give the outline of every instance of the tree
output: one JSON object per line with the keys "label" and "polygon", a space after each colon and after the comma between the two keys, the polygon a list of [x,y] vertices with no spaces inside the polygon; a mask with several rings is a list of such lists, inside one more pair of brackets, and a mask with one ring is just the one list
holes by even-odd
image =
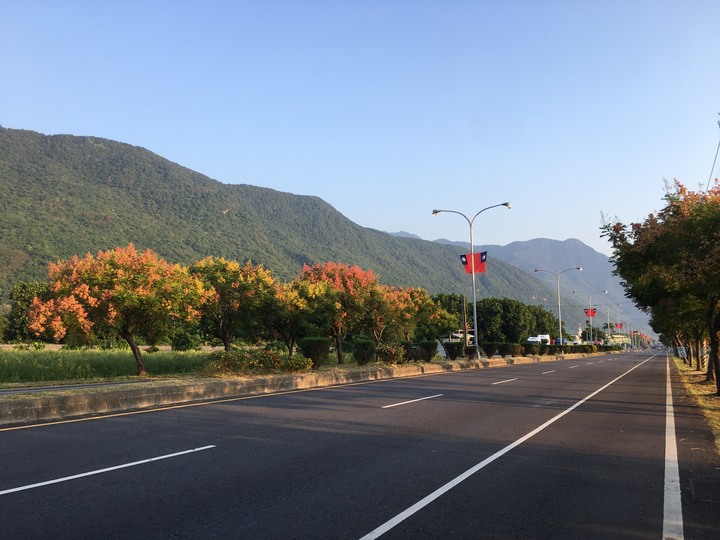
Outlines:
{"label": "tree", "polygon": [[301,273],[300,279],[312,284],[323,283],[327,285],[326,295],[332,300],[323,304],[330,309],[328,314],[331,321],[328,330],[335,343],[338,364],[343,364],[343,356],[342,345],[347,333],[359,325],[367,316],[364,306],[372,291],[377,285],[377,278],[371,270],[364,270],[357,266],[351,266],[343,263],[327,262],[323,264],[305,265]]}
{"label": "tree", "polygon": [[422,340],[434,340],[443,334],[447,334],[458,328],[459,322],[459,317],[443,308],[442,305],[431,298],[425,289],[416,288],[412,288],[409,292],[414,305],[416,306],[414,335],[415,339]]}
{"label": "tree", "polygon": [[650,214],[643,223],[633,223],[628,226],[620,222],[603,224],[602,231],[612,244],[616,275],[620,276],[625,290],[638,306],[650,313],[681,302],[689,296],[696,298],[705,306],[703,316],[710,341],[710,354],[707,378],[715,378],[720,396],[720,366],[718,362],[718,352],[720,345],[720,274],[717,270],[720,266],[720,186],[717,181],[713,188],[704,193],[695,193],[688,190],[679,182],[675,181],[674,189],[669,189],[665,197],[667,204],[657,215]]}
{"label": "tree", "polygon": [[295,346],[301,338],[322,335],[331,326],[336,307],[336,303],[328,291],[328,286],[325,282],[311,283],[304,279],[297,278],[291,282],[278,286],[276,292],[278,304],[273,317],[272,328],[282,339],[288,349],[289,356],[293,355]]}
{"label": "tree", "polygon": [[190,266],[190,273],[202,281],[206,289],[215,291],[210,299],[202,305],[200,320],[203,332],[222,341],[226,351],[230,351],[235,337],[254,338],[270,329],[273,315],[278,306],[279,301],[276,295],[276,284],[269,271],[260,266],[254,266],[249,262],[241,267],[239,263],[221,258],[208,257]]}
{"label": "tree", "polygon": [[45,297],[48,292],[48,284],[43,282],[28,282],[23,281],[15,283],[11,291],[11,307],[7,317],[8,321],[4,334],[7,341],[13,341],[18,340],[23,341],[31,338],[31,333],[28,328],[29,320],[29,312],[32,302],[35,297]]}
{"label": "tree", "polygon": [[50,329],[56,342],[68,337],[88,339],[93,336],[113,334],[128,342],[136,362],[138,376],[147,373],[136,339],[141,336],[153,344],[168,334],[175,320],[192,319],[199,315],[198,308],[210,293],[199,280],[189,275],[187,268],[169,263],[150,250],[139,254],[131,243],[127,248],[118,247],[113,250],[101,251],[95,257],[88,253],[81,259],[75,256],[70,259],[50,264],[48,270],[49,292],[47,301],[37,297],[31,303],[29,329],[38,335]]}

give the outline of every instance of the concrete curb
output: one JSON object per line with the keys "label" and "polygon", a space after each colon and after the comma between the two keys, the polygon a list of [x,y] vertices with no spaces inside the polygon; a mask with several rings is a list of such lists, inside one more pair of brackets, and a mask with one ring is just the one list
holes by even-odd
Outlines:
{"label": "concrete curb", "polygon": [[0,427],[7,427],[69,419],[95,415],[100,415],[209,401],[244,397],[279,392],[424,375],[445,372],[506,366],[511,365],[576,358],[590,356],[585,353],[561,356],[498,358],[437,363],[414,364],[395,366],[383,366],[361,371],[334,371],[262,376],[198,383],[110,390],[104,389],[61,395],[6,399],[0,400]]}

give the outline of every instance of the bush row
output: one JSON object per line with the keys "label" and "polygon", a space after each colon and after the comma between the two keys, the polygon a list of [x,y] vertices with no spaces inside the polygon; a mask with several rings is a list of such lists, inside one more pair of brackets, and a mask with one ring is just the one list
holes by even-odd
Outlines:
{"label": "bush row", "polygon": [[[582,353],[607,352],[620,349],[620,346],[592,345],[588,344],[580,345],[553,345],[533,343],[526,343],[522,344],[508,343],[487,342],[480,344],[480,351],[485,357],[490,358],[497,355],[503,357],[535,356]],[[475,357],[475,346],[464,347],[463,342],[444,342],[443,346],[449,359],[454,360],[464,353],[466,357],[471,358]]]}
{"label": "bush row", "polygon": [[[437,354],[437,341],[422,341],[416,342],[406,341],[382,343],[378,348],[373,340],[355,339],[345,342],[345,349],[353,353],[354,358],[358,365],[365,365],[374,361],[394,364],[408,362],[430,362]],[[331,339],[323,337],[306,337],[299,341],[298,346],[302,355],[311,360],[313,369],[317,369],[326,362],[330,353]]]}

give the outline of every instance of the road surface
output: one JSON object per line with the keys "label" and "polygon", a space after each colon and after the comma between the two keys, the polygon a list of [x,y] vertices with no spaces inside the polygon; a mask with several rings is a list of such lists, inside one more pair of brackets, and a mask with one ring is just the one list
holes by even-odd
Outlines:
{"label": "road surface", "polygon": [[435,375],[235,399],[160,410],[1,430],[0,529],[3,538],[298,538],[379,538],[598,539],[719,538],[720,516],[707,505],[692,503],[683,485],[703,485],[705,473],[717,465],[711,452],[697,456],[693,438],[698,419],[687,405],[668,398],[670,367],[665,355],[632,353]]}

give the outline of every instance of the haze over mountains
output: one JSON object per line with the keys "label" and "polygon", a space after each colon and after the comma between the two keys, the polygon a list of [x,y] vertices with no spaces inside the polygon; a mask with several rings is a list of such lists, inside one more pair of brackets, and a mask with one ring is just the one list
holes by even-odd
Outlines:
{"label": "haze over mountains", "polygon": [[[46,136],[32,131],[0,128],[0,184],[6,199],[0,222],[0,303],[6,303],[13,283],[22,280],[43,280],[50,261],[133,243],[140,249],[150,248],[172,262],[189,263],[210,255],[262,264],[281,280],[294,279],[304,264],[334,260],[374,270],[382,283],[426,288],[430,293],[451,292],[470,295],[470,280],[458,260],[468,244],[424,241],[407,234],[401,236],[365,228],[350,221],[319,197],[300,196],[251,185],[224,184],[169,161],[145,149],[106,139],[65,135]],[[478,276],[478,297],[511,297],[527,303],[543,303],[554,312],[556,304],[555,278],[549,274],[532,274],[535,267],[557,270],[582,265],[584,272],[568,272],[562,276],[563,316],[568,330],[572,331],[583,316],[576,308],[587,301],[571,293],[572,288],[587,293],[608,288],[607,302],[594,295],[592,300],[602,314],[601,304],[625,304],[611,312],[634,318],[637,325],[646,326],[646,319],[626,301],[606,257],[577,240],[535,240],[500,246],[483,246],[489,253],[488,273]]]}

